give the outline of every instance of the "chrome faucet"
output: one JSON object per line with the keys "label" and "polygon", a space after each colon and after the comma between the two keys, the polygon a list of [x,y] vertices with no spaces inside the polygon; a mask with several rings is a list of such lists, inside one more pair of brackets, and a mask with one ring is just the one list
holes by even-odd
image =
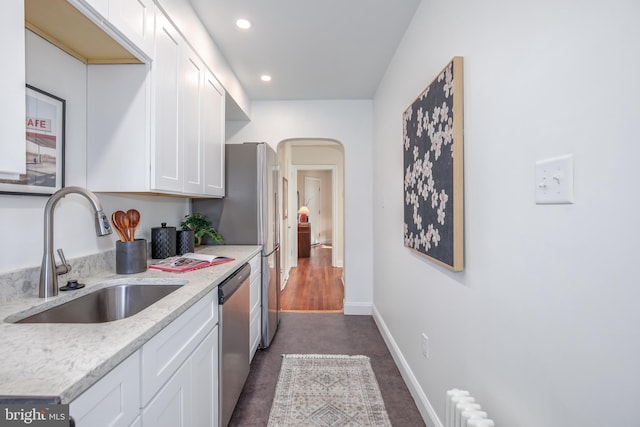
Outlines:
{"label": "chrome faucet", "polygon": [[96,234],[99,236],[105,236],[112,233],[112,229],[108,220],[102,209],[100,202],[95,194],[83,188],[70,186],[63,188],[53,193],[45,205],[44,220],[44,251],[40,273],[39,288],[39,298],[45,298],[58,295],[58,275],[65,274],[71,270],[71,265],[68,264],[61,249],[57,249],[62,262],[62,265],[56,265],[53,253],[53,214],[55,206],[59,200],[69,194],[79,194],[87,198],[92,205],[95,212],[95,220]]}

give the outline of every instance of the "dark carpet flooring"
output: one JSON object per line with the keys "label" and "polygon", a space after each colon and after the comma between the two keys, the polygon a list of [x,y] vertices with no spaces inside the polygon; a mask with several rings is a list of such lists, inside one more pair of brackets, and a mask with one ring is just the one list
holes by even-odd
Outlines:
{"label": "dark carpet flooring", "polygon": [[341,314],[330,314],[282,313],[278,331],[270,347],[265,350],[258,350],[252,362],[250,373],[229,425],[242,427],[267,425],[282,360],[281,354],[331,354],[364,355],[369,357],[392,425],[400,427],[408,426],[413,427],[425,426],[418,410],[371,316],[345,316]]}

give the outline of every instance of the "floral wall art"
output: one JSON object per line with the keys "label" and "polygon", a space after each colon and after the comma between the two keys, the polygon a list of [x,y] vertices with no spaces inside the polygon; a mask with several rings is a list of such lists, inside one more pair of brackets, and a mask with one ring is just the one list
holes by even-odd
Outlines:
{"label": "floral wall art", "polygon": [[405,111],[403,115],[404,183],[404,245],[426,256],[437,263],[456,271],[462,271],[464,262],[463,211],[463,57],[455,57]]}

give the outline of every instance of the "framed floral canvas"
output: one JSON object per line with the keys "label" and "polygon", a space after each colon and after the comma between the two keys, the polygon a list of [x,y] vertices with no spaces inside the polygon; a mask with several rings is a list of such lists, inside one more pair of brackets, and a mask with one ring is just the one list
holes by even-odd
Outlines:
{"label": "framed floral canvas", "polygon": [[464,266],[463,173],[463,57],[454,57],[432,82],[405,111],[403,115],[404,183],[404,245],[426,256],[435,262],[454,271],[462,271]]}

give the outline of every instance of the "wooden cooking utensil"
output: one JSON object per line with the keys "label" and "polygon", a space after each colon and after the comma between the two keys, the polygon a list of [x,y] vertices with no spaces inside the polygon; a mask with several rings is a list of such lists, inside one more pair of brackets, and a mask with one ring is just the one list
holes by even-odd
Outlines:
{"label": "wooden cooking utensil", "polygon": [[135,209],[131,209],[126,212],[126,213],[129,223],[129,233],[130,239],[132,242],[135,238],[135,231],[139,223],[140,219],[140,212]]}
{"label": "wooden cooking utensil", "polygon": [[114,220],[115,225],[119,228],[124,240],[121,241],[129,241],[128,230],[128,223],[125,211],[117,210],[119,211],[114,212],[115,217]]}
{"label": "wooden cooking utensil", "polygon": [[129,223],[129,219],[126,214],[126,213],[122,212],[122,215],[119,215],[119,219],[121,223],[122,230],[126,237],[127,241],[131,241],[133,240],[130,235]]}
{"label": "wooden cooking utensil", "polygon": [[119,237],[122,242],[127,241],[126,235],[123,230],[120,222],[118,212],[123,212],[121,211],[115,211],[117,212],[113,212],[111,218],[112,224],[118,234]]}

